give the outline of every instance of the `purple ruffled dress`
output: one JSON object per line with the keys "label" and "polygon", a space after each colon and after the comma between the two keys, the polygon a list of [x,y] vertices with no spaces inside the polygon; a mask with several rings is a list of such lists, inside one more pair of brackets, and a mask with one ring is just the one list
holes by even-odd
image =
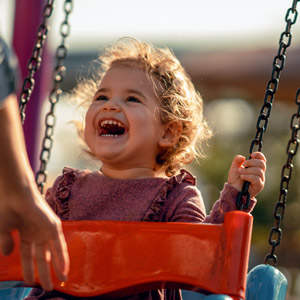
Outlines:
{"label": "purple ruffled dress", "polygon": [[[209,215],[206,216],[204,203],[200,192],[196,186],[196,179],[187,170],[181,170],[179,175],[168,178],[152,178],[125,180],[108,178],[100,172],[83,171],[67,167],[63,169],[63,174],[57,178],[52,187],[47,190],[46,199],[56,214],[63,220],[104,220],[127,221],[154,221],[158,222],[223,223],[225,212],[236,210],[236,198],[239,191],[225,183],[219,200],[214,205]],[[170,299],[178,300],[182,299],[180,290],[167,290],[163,289],[150,291],[129,297],[125,299],[153,299],[157,300]],[[40,289],[34,288],[26,300],[48,299],[55,300],[87,299],[66,295],[56,291],[46,292]],[[252,198],[247,212],[251,212],[256,202],[256,198]]]}

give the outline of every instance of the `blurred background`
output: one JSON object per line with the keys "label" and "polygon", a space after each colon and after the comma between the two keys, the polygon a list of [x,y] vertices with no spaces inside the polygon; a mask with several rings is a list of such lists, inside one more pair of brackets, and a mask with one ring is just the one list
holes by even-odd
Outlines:
{"label": "blurred background", "polygon": [[[197,177],[199,187],[203,194],[208,212],[219,195],[225,181],[233,156],[239,153],[247,157],[249,154],[250,144],[256,133],[256,124],[260,109],[263,103],[266,86],[270,78],[274,58],[278,51],[280,34],[285,30],[286,25],[285,18],[287,10],[292,4],[292,0],[260,0],[244,1],[236,0],[218,1],[190,0],[154,0],[146,2],[141,0],[114,0],[106,1],[88,0],[82,1],[74,0],[72,13],[69,18],[71,35],[67,38],[68,52],[65,62],[67,73],[61,87],[64,92],[56,108],[57,119],[55,131],[54,143],[48,168],[48,177],[47,184],[50,185],[65,165],[80,168],[98,169],[99,165],[84,155],[75,128],[69,121],[82,117],[74,104],[70,104],[65,96],[76,84],[79,79],[90,76],[91,64],[103,47],[112,43],[121,37],[129,36],[148,41],[158,46],[166,46],[172,49],[190,75],[196,87],[204,98],[204,113],[215,134],[205,147],[207,158],[194,163],[189,168]],[[300,86],[300,19],[292,28],[292,44],[287,50],[287,57],[285,67],[281,75],[279,89],[275,96],[274,105],[267,131],[264,136],[263,151],[268,159],[268,165],[265,190],[258,196],[258,204],[253,212],[254,223],[250,262],[249,269],[264,262],[264,256],[270,252],[269,233],[274,224],[273,214],[275,202],[278,200],[282,166],[287,162],[287,144],[291,136],[290,124],[292,115],[298,108],[295,102],[296,91]],[[55,60],[55,49],[61,42],[60,25],[64,18],[64,1],[56,0],[54,10],[49,20],[50,29],[44,57],[43,66],[36,75],[36,95],[28,105],[25,125],[26,141],[33,169],[37,169],[45,112],[50,108],[47,99],[48,91],[53,85],[51,76]],[[288,300],[300,299],[300,187],[299,183],[300,163],[300,154],[294,157],[293,175],[289,189],[287,207],[282,224],[282,242],[275,250],[278,257],[277,267],[285,274],[289,281]],[[0,0],[0,33],[15,49],[22,64],[26,59],[22,57],[27,53],[25,69],[41,18],[44,1]],[[23,67],[21,77],[27,75]]]}

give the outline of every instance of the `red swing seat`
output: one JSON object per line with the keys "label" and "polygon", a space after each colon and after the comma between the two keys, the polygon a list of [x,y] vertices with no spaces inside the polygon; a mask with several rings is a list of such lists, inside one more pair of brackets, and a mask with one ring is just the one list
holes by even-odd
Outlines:
{"label": "red swing seat", "polygon": [[[166,223],[105,221],[63,221],[63,227],[69,250],[71,264],[68,282],[60,283],[53,275],[54,289],[69,294],[80,297],[88,297],[101,295],[105,298],[116,298],[160,288],[178,288],[187,289],[204,293],[226,294],[235,299],[245,299],[245,292],[248,261],[252,228],[252,215],[243,212],[236,211],[225,214],[224,224],[206,224]],[[7,257],[0,255],[0,281],[23,281],[22,275],[17,235],[14,237],[17,244],[13,253]],[[39,282],[36,275],[36,282]]]}

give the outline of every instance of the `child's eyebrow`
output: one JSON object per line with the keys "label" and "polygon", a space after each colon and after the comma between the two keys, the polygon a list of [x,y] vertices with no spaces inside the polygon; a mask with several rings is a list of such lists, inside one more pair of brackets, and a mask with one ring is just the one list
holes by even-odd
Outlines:
{"label": "child's eyebrow", "polygon": [[128,88],[127,93],[131,94],[129,93],[133,93],[136,94],[144,98],[145,99],[146,99],[145,95],[141,92],[137,90],[133,89],[129,89]]}
{"label": "child's eyebrow", "polygon": [[96,93],[96,94],[100,92],[108,92],[108,89],[106,88],[101,88],[97,90]]}

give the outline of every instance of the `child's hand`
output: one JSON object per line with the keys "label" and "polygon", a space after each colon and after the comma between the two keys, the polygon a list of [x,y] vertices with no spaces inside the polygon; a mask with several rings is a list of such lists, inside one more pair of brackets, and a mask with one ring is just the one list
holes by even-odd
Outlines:
{"label": "child's hand", "polygon": [[240,191],[242,190],[243,182],[247,180],[250,184],[249,189],[250,196],[254,197],[263,189],[265,181],[266,159],[264,155],[260,152],[254,152],[250,155],[252,159],[246,160],[244,156],[239,155],[235,156],[231,165],[228,176],[228,184],[234,187]]}

